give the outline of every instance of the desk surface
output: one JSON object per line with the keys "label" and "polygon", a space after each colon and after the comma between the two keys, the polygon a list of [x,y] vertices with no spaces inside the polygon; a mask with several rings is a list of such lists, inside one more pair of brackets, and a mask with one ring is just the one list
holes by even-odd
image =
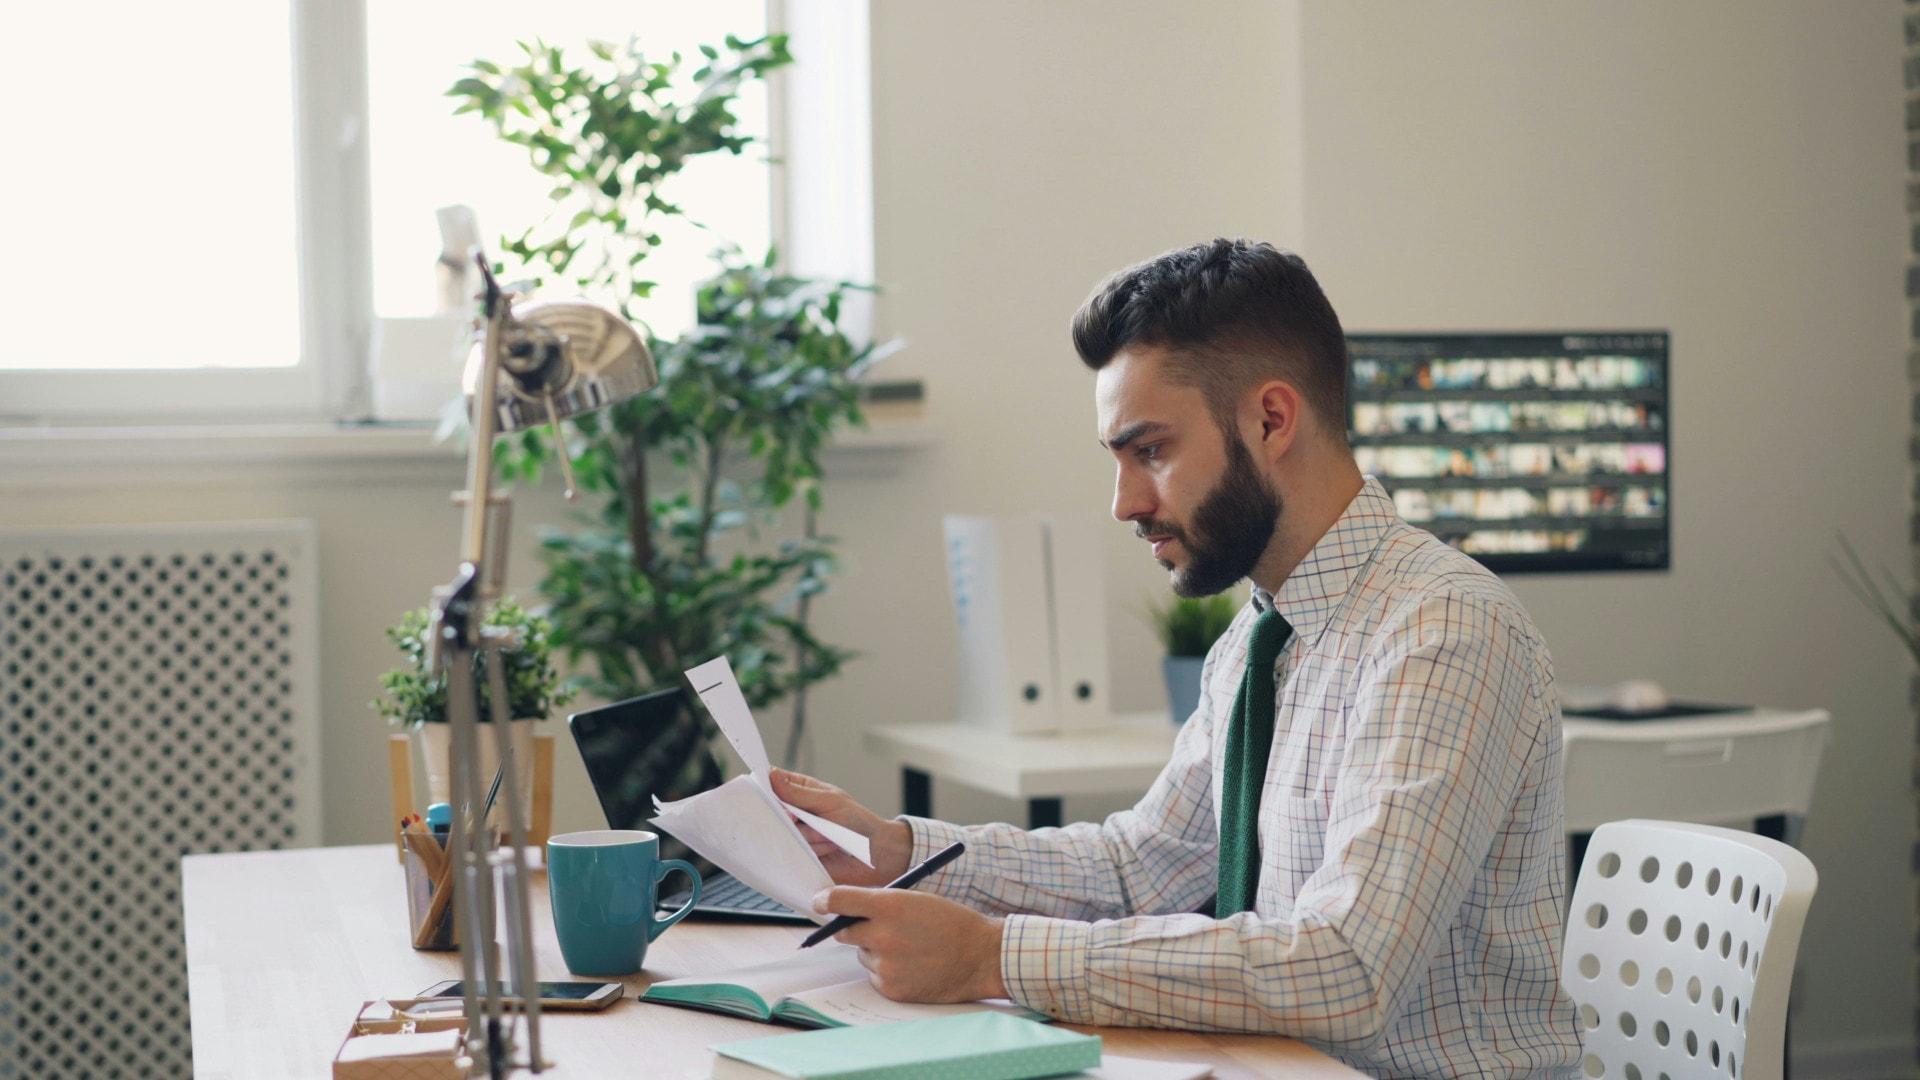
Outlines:
{"label": "desk surface", "polygon": [[[431,983],[459,976],[457,953],[416,952],[408,945],[400,870],[390,844],[287,852],[190,856],[183,861],[185,922],[195,1073],[202,1077],[326,1077],[333,1055],[362,1000],[413,994]],[[712,1044],[792,1030],[708,1013],[625,1001],[600,1014],[546,1014],[541,1027],[554,1077],[708,1077]],[[1352,1077],[1360,1075],[1305,1045],[1284,1038],[1077,1027],[1100,1034],[1108,1051],[1139,1057],[1211,1062],[1221,1080],[1260,1077]],[[650,948],[646,972],[625,980],[633,993],[657,979],[721,971],[762,961],[794,947],[804,930],[785,926],[688,922],[671,929]],[[566,978],[552,927],[543,877],[536,880],[533,896],[536,953],[543,978]]]}

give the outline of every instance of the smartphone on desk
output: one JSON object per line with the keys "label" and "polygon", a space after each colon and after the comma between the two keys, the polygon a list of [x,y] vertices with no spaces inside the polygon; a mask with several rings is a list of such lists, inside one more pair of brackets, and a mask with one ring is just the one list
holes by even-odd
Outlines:
{"label": "smartphone on desk", "polygon": [[[538,987],[539,999],[543,1009],[562,1010],[597,1011],[608,1007],[621,998],[624,990],[623,984],[616,982],[539,982]],[[419,993],[419,998],[460,998],[463,994],[462,980],[449,980],[432,985]]]}

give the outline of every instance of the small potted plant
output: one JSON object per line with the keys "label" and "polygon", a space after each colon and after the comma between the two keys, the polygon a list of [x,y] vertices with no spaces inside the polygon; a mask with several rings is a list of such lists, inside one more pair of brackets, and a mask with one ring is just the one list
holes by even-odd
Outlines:
{"label": "small potted plant", "polygon": [[[431,803],[449,801],[450,770],[447,680],[443,674],[426,670],[431,611],[421,608],[406,613],[398,624],[386,629],[386,636],[405,657],[407,662],[379,676],[385,695],[372,704],[383,717],[411,732],[424,766]],[[501,649],[508,696],[511,735],[522,806],[530,805],[532,740],[535,723],[564,707],[574,694],[562,685],[551,658],[551,624],[510,599],[503,599],[487,614],[486,627],[515,631],[519,644]],[[475,660],[475,685],[478,697],[478,721],[488,724],[493,716],[486,653]],[[482,785],[489,783],[499,761],[492,731],[483,729],[479,742]]]}
{"label": "small potted plant", "polygon": [[1202,669],[1207,652],[1232,622],[1241,603],[1228,593],[1199,598],[1176,598],[1170,604],[1151,607],[1152,623],[1166,651],[1163,661],[1163,673],[1170,705],[1172,721],[1178,726],[1197,709]]}

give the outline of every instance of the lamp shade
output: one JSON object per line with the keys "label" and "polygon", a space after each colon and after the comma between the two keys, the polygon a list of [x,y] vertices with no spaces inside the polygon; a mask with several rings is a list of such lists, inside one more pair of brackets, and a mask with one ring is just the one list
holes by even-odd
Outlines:
{"label": "lamp shade", "polygon": [[[658,384],[657,369],[642,337],[623,317],[585,299],[537,301],[516,307],[502,332],[502,364],[497,395],[497,423],[499,432],[510,432],[601,409],[644,392]],[[486,358],[484,340],[470,352],[461,384],[471,410]]]}

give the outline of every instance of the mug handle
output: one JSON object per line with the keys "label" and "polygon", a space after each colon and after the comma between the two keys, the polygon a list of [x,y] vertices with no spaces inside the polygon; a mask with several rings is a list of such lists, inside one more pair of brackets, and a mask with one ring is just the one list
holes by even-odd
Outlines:
{"label": "mug handle", "polygon": [[700,898],[702,887],[701,877],[696,868],[684,860],[672,859],[658,862],[654,877],[654,895],[658,896],[658,886],[667,874],[675,870],[683,871],[690,879],[692,887],[690,897],[683,906],[664,918],[656,916],[650,917],[648,929],[648,942],[653,941],[668,928],[686,916],[693,908]]}

